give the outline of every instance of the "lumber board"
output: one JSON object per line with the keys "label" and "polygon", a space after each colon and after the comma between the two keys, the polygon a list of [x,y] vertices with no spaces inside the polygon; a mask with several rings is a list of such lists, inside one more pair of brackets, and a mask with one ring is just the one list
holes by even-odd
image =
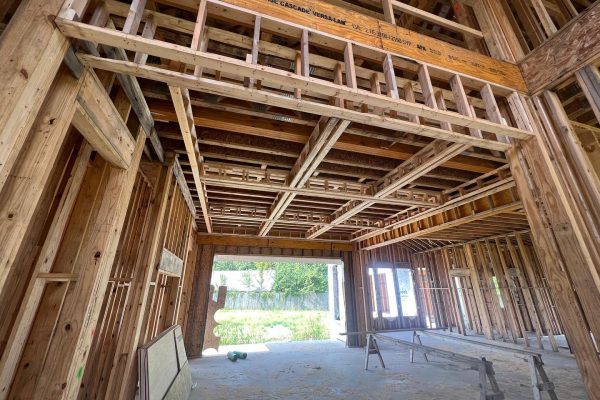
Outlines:
{"label": "lumber board", "polygon": [[[125,74],[118,74],[117,77],[125,93],[131,104],[132,108],[139,120],[146,134],[149,138],[155,153],[159,161],[164,162],[164,151],[155,128],[153,119],[140,86],[135,77]],[[127,56],[124,50],[108,47],[104,47],[109,57],[119,60],[128,60]]]}
{"label": "lumber board", "polygon": [[252,247],[281,248],[320,250],[329,251],[353,251],[353,244],[345,242],[335,242],[311,240],[293,239],[286,239],[266,238],[238,236],[220,235],[213,235],[199,234],[197,237],[197,244],[202,245],[206,244],[217,245],[237,246]]}
{"label": "lumber board", "polygon": [[193,289],[190,297],[187,317],[186,332],[184,340],[186,351],[190,358],[200,357],[202,353],[207,319],[207,314],[209,302],[210,280],[215,250],[215,246],[211,244],[207,244],[197,243],[198,247],[198,251],[196,255],[196,260],[191,261],[196,263],[193,276]]}
{"label": "lumber board", "polygon": [[[113,391],[114,397],[125,398],[131,397],[134,393],[137,385],[137,375],[134,363],[135,359],[134,355],[138,345],[144,344],[144,329],[147,323],[146,319],[147,315],[146,310],[150,301],[150,284],[152,277],[152,273],[160,261],[161,252],[165,233],[164,227],[168,218],[167,211],[171,198],[170,191],[174,183],[173,164],[160,168],[159,175],[154,192],[154,201],[156,205],[153,209],[150,219],[150,224],[156,227],[148,239],[146,248],[147,256],[141,258],[140,263],[146,267],[136,278],[139,282],[135,287],[135,292],[132,297],[132,323],[128,326],[126,335],[129,339],[128,343],[123,343],[123,352],[129,355],[126,359],[120,358],[115,368],[122,368],[124,375],[122,384],[110,382],[109,386]],[[111,376],[111,380],[120,378]]]}
{"label": "lumber board", "polygon": [[[70,179],[70,183],[65,190],[65,194],[58,207],[46,240],[40,251],[40,255],[34,267],[34,273],[40,278],[43,274],[57,276],[62,274],[49,274],[48,271],[57,256],[63,231],[67,225],[71,212],[84,177],[92,150],[91,146],[85,144],[79,153]],[[38,307],[42,299],[46,282],[40,279],[36,279],[30,282],[20,307],[4,352],[0,361],[0,392],[5,393],[13,378],[19,358],[27,340],[28,334],[34,319],[34,312]]]}
{"label": "lumber board", "polygon": [[197,141],[197,136],[195,128],[191,106],[191,102],[188,90],[177,87],[171,86],[169,88],[179,123],[187,154],[192,170],[194,181],[200,202],[202,213],[208,232],[212,232],[212,226],[208,210],[207,197],[205,191],[204,183],[200,179],[199,163],[203,161],[203,158],[199,151]]}
{"label": "lumber board", "polygon": [[69,42],[50,21],[50,17],[56,15],[60,10],[63,0],[36,0],[25,3],[17,9],[9,24],[0,37],[0,52],[2,59],[0,66],[0,135],[0,189],[4,187],[11,170],[19,158],[19,154],[27,138],[57,73],[69,46]]}
{"label": "lumber board", "polygon": [[[290,188],[297,188],[303,186],[313,174],[323,159],[348,126],[350,121],[339,121],[335,118],[322,118],[315,127],[296,162],[290,172],[288,179]],[[262,225],[259,234],[265,237],[277,220],[284,212],[288,205],[292,202],[297,194],[287,192],[282,195],[273,203],[269,220],[273,219],[275,221],[270,221]]]}
{"label": "lumber board", "polygon": [[[412,157],[387,174],[384,178],[377,182],[379,186],[373,197],[379,198],[388,196],[394,191],[404,187],[440,165],[444,162],[465,150],[465,145],[451,144],[447,142],[434,141],[422,149]],[[359,202],[355,201],[349,202],[336,211],[328,218],[328,222],[334,225],[339,224],[373,204],[373,200]],[[307,232],[307,238],[312,239],[330,230],[333,226],[324,226],[316,225]]]}
{"label": "lumber board", "polygon": [[[298,50],[286,47],[261,39],[258,43],[260,54],[283,58],[295,63],[298,62],[298,67],[296,73],[307,76],[308,68],[305,61],[307,54],[297,58]],[[206,27],[206,31],[203,36],[213,41],[251,51],[254,45],[253,38],[213,27]],[[144,12],[144,18],[155,23],[161,27],[186,34],[193,34],[195,26],[193,22],[147,9]],[[310,57],[310,64],[325,71],[332,70],[339,61],[313,53]],[[355,65],[356,78],[370,80],[374,74],[375,79],[385,84],[384,73]],[[128,10],[127,5],[113,0],[109,0],[105,2],[111,14],[126,17]],[[398,86],[412,85],[415,91],[421,92],[420,83],[396,76]],[[453,102],[452,92],[443,88],[435,87],[436,91],[441,91],[447,101]],[[469,97],[469,101],[477,107],[483,108],[482,100],[477,97]],[[307,46],[303,46],[302,50],[308,51]]]}
{"label": "lumber board", "polygon": [[[506,151],[511,145],[490,140],[477,138],[433,127],[416,124],[398,119],[385,116],[379,116],[336,107],[331,105],[319,104],[301,99],[297,99],[260,90],[242,87],[226,82],[194,77],[187,74],[146,66],[141,66],[134,63],[110,60],[92,56],[82,55],[82,60],[87,64],[93,67],[123,73],[127,73],[148,79],[160,81],[172,85],[205,92],[296,110],[302,110],[306,112],[333,117],[338,117],[355,122],[395,130],[399,130],[433,138],[441,138],[446,140],[494,150]],[[509,136],[522,136],[522,131],[510,129],[511,133],[499,132]],[[385,102],[393,100],[386,97]],[[351,101],[362,102],[356,100]]]}
{"label": "lumber board", "polygon": [[585,258],[586,242],[576,239],[585,226],[573,217],[575,209],[564,185],[555,154],[549,151],[543,137],[546,133],[538,120],[533,118],[530,107],[521,96],[514,96],[511,100],[510,105],[512,112],[518,115],[520,122],[523,126],[535,124],[535,128],[540,134],[535,141],[525,142],[519,152],[513,150],[508,153],[512,171],[518,186],[532,231],[532,237],[545,272],[547,276],[547,282],[556,302],[558,311],[567,337],[582,375],[582,380],[590,394],[600,393],[600,381],[594,378],[600,375],[600,364],[590,332],[599,330],[595,318],[588,319],[585,315],[592,315],[599,307],[592,305],[598,298],[598,293]]}
{"label": "lumber board", "polygon": [[77,98],[78,102],[73,120],[73,124],[100,155],[112,164],[120,168],[126,169],[130,165],[135,143],[125,123],[95,73],[91,70],[83,76],[83,82]]}
{"label": "lumber board", "polygon": [[274,18],[286,24],[299,26],[310,29],[316,33],[329,35],[354,42],[361,45],[379,49],[393,54],[429,64],[442,69],[455,72],[522,92],[527,90],[518,67],[514,64],[494,59],[438,40],[348,9],[314,0],[299,1],[295,0],[210,0],[209,2],[217,5],[229,4],[267,16]]}
{"label": "lumber board", "polygon": [[165,273],[177,276],[181,276],[183,268],[183,260],[173,253],[167,249],[163,247],[161,259],[159,265],[159,270]]}
{"label": "lumber board", "polygon": [[520,64],[523,75],[531,94],[539,94],[543,89],[549,88],[570,76],[571,74],[600,57],[600,6],[600,2],[597,2],[573,20],[523,59]]}
{"label": "lumber board", "polygon": [[[404,114],[414,114],[425,117],[467,127],[505,135],[521,139],[532,137],[530,132],[495,123],[482,119],[465,116],[454,112],[432,109],[424,105],[391,98],[319,79],[301,76],[265,66],[257,65],[215,54],[194,51],[186,47],[137,36],[128,35],[109,29],[97,27],[57,18],[57,23],[66,35],[76,38],[98,42],[131,50],[146,53],[189,64],[202,66],[237,75],[250,76],[286,87],[314,91],[327,96],[332,96],[351,101],[381,107]],[[394,119],[398,129],[402,129],[408,132],[442,138],[458,142],[470,141],[469,144],[501,150],[506,150],[506,145],[478,138],[466,138],[460,134],[441,129],[414,124],[398,119]],[[95,60],[95,66],[99,67],[101,62],[105,69],[109,64],[122,66],[120,71],[136,75],[143,70],[160,72],[164,78],[168,75],[179,74],[183,79],[179,80],[179,85],[186,86],[185,79],[205,83],[211,80],[192,77],[172,71],[143,66],[132,63],[101,59],[93,56],[82,56],[82,60]],[[235,92],[235,97],[247,99],[240,94],[245,91],[254,92],[249,88],[239,88],[234,84],[235,91],[229,90],[229,97]],[[350,114],[366,114],[348,110],[343,111]],[[289,99],[296,103],[303,101],[298,99]],[[344,119],[356,120],[356,117],[344,117]],[[285,108],[285,100],[278,100]],[[254,96],[253,101],[259,101],[258,96]],[[226,82],[216,82],[222,86]],[[285,96],[272,95],[281,98]],[[306,111],[311,111],[307,106]]]}
{"label": "lumber board", "polygon": [[482,32],[478,30],[457,22],[445,18],[410,5],[396,0],[390,0],[392,6],[405,14],[411,15],[430,22],[448,29],[457,32],[477,38],[481,39],[484,37]]}
{"label": "lumber board", "polygon": [[34,220],[36,210],[41,203],[45,186],[50,178],[52,170],[58,161],[60,150],[65,141],[75,109],[75,99],[83,81],[72,78],[67,71],[61,71],[51,89],[54,93],[53,97],[42,107],[33,124],[26,148],[21,152],[19,161],[6,182],[6,187],[0,193],[0,207],[4,212],[4,216],[0,221],[0,260],[2,267],[0,271],[0,293],[12,289],[6,286],[9,275],[18,269],[19,252],[24,251],[25,245],[24,241],[30,225]]}
{"label": "lumber board", "polygon": [[[117,248],[137,171],[137,167],[144,147],[145,135],[138,133],[132,164],[128,170],[112,169],[107,180],[106,189],[98,206],[98,210],[93,226],[85,236],[82,246],[81,254],[74,269],[76,271],[80,270],[79,278],[74,287],[72,297],[66,302],[58,322],[60,326],[70,325],[78,328],[76,333],[67,331],[59,332],[50,343],[50,355],[46,361],[43,371],[38,380],[38,390],[52,387],[52,398],[74,398],[79,390],[80,384],[78,377],[85,366],[92,340],[92,335],[103,300],[94,294],[102,291],[106,286]],[[104,250],[97,253],[98,247]],[[93,257],[99,253],[99,257]],[[61,385],[66,381],[66,385]]]}

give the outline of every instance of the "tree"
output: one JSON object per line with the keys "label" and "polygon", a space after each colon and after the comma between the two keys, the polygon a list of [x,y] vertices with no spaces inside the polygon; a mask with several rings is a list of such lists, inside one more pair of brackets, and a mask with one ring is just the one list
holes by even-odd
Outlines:
{"label": "tree", "polygon": [[275,263],[275,281],[273,287],[273,291],[287,294],[288,295],[299,295],[311,293],[320,293],[327,292],[328,285],[327,278],[327,266],[323,264],[284,263]]}
{"label": "tree", "polygon": [[[243,261],[215,261],[213,265],[213,271],[258,271],[257,281],[256,284],[259,289],[264,288],[265,280],[265,271],[274,270],[275,274],[274,283],[272,291],[286,294],[287,295],[299,295],[311,293],[323,293],[328,291],[328,285],[327,264],[319,264],[291,262],[281,262],[259,261],[255,262]],[[245,273],[242,277],[243,282],[246,287],[250,288],[254,282],[250,273]]]}

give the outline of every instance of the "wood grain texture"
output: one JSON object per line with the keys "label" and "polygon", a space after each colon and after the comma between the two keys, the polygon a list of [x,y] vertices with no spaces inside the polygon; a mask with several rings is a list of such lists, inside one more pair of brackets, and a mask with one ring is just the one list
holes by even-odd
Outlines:
{"label": "wood grain texture", "polygon": [[218,4],[226,3],[241,7],[268,16],[291,22],[304,27],[389,52],[418,61],[433,65],[439,68],[462,74],[520,91],[526,91],[526,86],[517,66],[511,63],[497,60],[414,32],[353,11],[314,0],[304,1],[262,0],[225,0],[210,2]]}
{"label": "wood grain texture", "polygon": [[536,94],[568,77],[572,73],[600,57],[600,1],[595,4],[584,13],[572,21],[543,44],[532,52],[520,63],[520,67],[530,92]]}

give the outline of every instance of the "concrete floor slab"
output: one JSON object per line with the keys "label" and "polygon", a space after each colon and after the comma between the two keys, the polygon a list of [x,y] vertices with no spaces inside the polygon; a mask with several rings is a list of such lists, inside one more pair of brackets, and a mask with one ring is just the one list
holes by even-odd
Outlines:
{"label": "concrete floor slab", "polygon": [[[347,349],[342,342],[332,340],[322,341],[279,343],[267,343],[256,352],[250,351],[246,360],[230,361],[222,354],[191,360],[192,379],[198,386],[192,391],[191,399],[219,400],[224,399],[289,399],[293,400],[322,399],[363,399],[386,400],[396,399],[427,400],[462,400],[479,398],[478,374],[465,365],[436,357],[430,357],[431,362],[426,363],[421,355],[415,353],[415,364],[410,364],[407,349],[384,343],[379,344],[387,369],[381,369],[375,355],[371,357],[369,372],[364,370],[364,349]],[[483,355],[493,362],[500,388],[505,392],[507,400],[533,398],[526,363],[510,354],[469,344],[454,343],[423,336],[423,344],[475,356]],[[556,385],[559,399],[577,400],[587,399],[574,359],[566,352],[558,353],[542,352],[547,372]],[[400,334],[402,338],[409,339],[411,334]]]}

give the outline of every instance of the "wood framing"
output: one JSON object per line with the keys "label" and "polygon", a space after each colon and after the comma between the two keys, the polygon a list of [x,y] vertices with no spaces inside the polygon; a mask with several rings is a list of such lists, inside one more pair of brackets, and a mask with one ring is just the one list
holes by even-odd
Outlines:
{"label": "wood framing", "polygon": [[189,122],[194,120],[193,119],[189,94],[188,90],[170,86],[169,89],[171,93],[175,107],[190,164],[192,168],[195,186],[200,200],[200,204],[202,213],[206,227],[209,233],[212,232],[212,227],[208,209],[207,201],[203,184],[200,179],[200,169],[199,165],[203,160],[202,156],[199,150],[195,128],[194,124]]}
{"label": "wood framing", "polygon": [[76,110],[73,119],[73,124],[99,154],[108,161],[118,167],[127,169],[131,163],[132,155],[135,143],[128,129],[111,100],[99,81],[95,73],[85,73],[81,89],[78,95]]}
{"label": "wood framing", "polygon": [[267,238],[262,238],[216,235],[198,235],[197,242],[201,245],[223,245],[251,247],[283,248],[300,249],[326,250],[335,251],[352,251],[354,246],[348,243],[306,240]]}
{"label": "wood framing", "polygon": [[[210,296],[214,255],[229,259],[284,258],[342,264],[335,273],[346,311],[338,323],[350,332],[438,329],[526,346],[534,397],[553,392],[536,352],[545,347],[560,352],[566,338],[591,400],[599,400],[600,276],[600,160],[599,2],[584,0],[165,0],[102,1],[76,0],[10,0],[0,14],[0,177],[0,398],[133,398],[138,387],[137,349],[179,324],[189,357],[202,356]],[[484,398],[487,385],[495,386],[491,364],[476,359]],[[376,349],[370,337],[351,335],[346,345]]]}
{"label": "wood framing", "polygon": [[60,11],[63,1],[59,0],[46,1],[41,0],[26,7],[21,7],[14,17],[13,24],[3,32],[0,44],[0,52],[8,59],[19,60],[18,69],[13,63],[3,62],[0,69],[2,96],[0,107],[0,129],[2,140],[0,148],[0,189],[4,185],[34,122],[69,46],[69,42],[55,27],[49,18],[55,16]]}
{"label": "wood framing", "polygon": [[[600,57],[600,28],[597,22],[600,17],[600,6],[597,2],[585,12],[581,14],[558,32],[552,38],[536,49],[520,62],[520,66],[530,92],[536,95],[546,88],[550,88],[582,67],[595,61]],[[545,68],[538,68],[543,64]]]}
{"label": "wood framing", "polygon": [[[381,49],[402,56],[441,67],[448,70],[491,82],[520,91],[527,90],[516,65],[488,58],[467,50],[439,42],[397,26],[394,26],[343,8],[316,1],[301,2],[272,0],[234,0],[214,1],[209,2],[216,5],[225,3],[230,4],[284,21],[291,21],[304,27],[338,37],[349,39],[362,45]],[[391,1],[394,7],[407,7],[403,5],[399,6],[396,1]],[[474,34],[474,29],[469,33]]]}

